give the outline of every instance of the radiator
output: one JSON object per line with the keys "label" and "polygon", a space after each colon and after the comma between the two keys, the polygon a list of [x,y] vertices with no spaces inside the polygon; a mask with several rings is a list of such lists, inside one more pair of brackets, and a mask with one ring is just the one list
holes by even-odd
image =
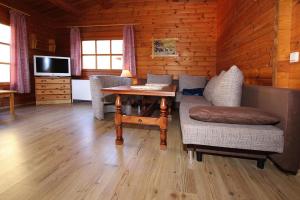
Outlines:
{"label": "radiator", "polygon": [[72,82],[72,99],[75,100],[80,100],[91,101],[90,83],[90,81],[88,80],[81,80],[73,79]]}

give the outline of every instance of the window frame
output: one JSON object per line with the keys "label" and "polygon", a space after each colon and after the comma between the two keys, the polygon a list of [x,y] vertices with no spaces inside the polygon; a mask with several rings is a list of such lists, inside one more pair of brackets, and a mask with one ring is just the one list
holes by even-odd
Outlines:
{"label": "window frame", "polygon": [[[122,58],[124,58],[123,55],[125,54],[113,54],[112,51],[112,41],[117,40],[122,40],[123,43],[123,39],[86,39],[81,41],[81,60],[83,65],[83,56],[94,56],[95,58],[95,68],[92,69],[88,68],[84,68],[82,65],[82,69],[84,70],[95,71],[119,71],[123,69],[113,69],[112,66],[112,60],[113,56],[122,56]],[[109,41],[110,45],[110,53],[108,54],[99,54],[97,50],[97,41]],[[85,41],[93,41],[95,46],[95,54],[84,54],[83,51],[83,47],[82,43]],[[110,58],[110,68],[106,69],[104,69],[98,68],[98,56],[109,56]],[[124,43],[123,44],[124,46]]]}
{"label": "window frame", "polygon": [[[0,42],[1,45],[4,45],[8,46],[10,51],[9,54],[11,54],[11,43]],[[7,62],[1,62],[0,60],[0,64],[7,65],[9,65],[9,69],[11,72],[11,62],[5,63]],[[5,86],[10,84],[10,80],[9,82],[0,82],[0,86]],[[5,25],[10,27],[10,25],[4,24],[2,25]]]}

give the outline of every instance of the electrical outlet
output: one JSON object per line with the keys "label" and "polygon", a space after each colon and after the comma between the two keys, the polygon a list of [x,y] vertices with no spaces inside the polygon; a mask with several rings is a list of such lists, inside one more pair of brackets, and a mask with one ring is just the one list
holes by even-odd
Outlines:
{"label": "electrical outlet", "polygon": [[294,52],[290,53],[290,63],[294,63],[299,62],[299,52]]}

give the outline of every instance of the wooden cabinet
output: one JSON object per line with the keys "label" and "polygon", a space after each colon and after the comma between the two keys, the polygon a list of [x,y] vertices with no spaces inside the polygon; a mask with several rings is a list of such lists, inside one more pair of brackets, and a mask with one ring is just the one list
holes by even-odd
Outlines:
{"label": "wooden cabinet", "polygon": [[71,78],[69,77],[35,77],[35,85],[36,103],[37,105],[46,104],[53,104],[70,103],[72,102],[71,97]]}

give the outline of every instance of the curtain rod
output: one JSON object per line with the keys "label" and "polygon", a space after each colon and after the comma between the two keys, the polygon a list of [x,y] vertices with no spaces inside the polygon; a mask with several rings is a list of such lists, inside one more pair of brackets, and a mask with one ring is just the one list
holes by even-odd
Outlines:
{"label": "curtain rod", "polygon": [[25,12],[10,6],[2,3],[0,3],[0,5],[1,5],[7,8],[15,10],[27,16],[29,16],[31,15]]}
{"label": "curtain rod", "polygon": [[138,25],[140,24],[133,23],[130,23],[126,24],[104,24],[90,25],[86,25],[70,26],[66,26],[66,28],[81,28],[96,27],[105,27],[114,26],[118,26],[133,25]]}

